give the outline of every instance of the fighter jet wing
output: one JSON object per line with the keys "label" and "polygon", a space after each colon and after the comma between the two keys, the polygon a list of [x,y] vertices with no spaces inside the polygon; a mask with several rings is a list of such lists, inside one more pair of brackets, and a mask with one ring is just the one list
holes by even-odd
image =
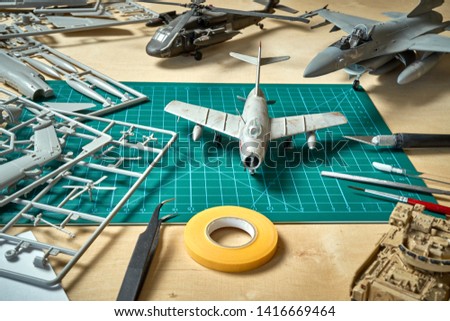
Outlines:
{"label": "fighter jet wing", "polygon": [[280,138],[292,136],[303,133],[347,123],[347,120],[345,116],[338,112],[329,112],[331,113],[326,113],[306,115],[286,117],[274,118],[271,119],[271,139],[274,140]]}
{"label": "fighter jet wing", "polygon": [[329,9],[318,10],[317,14],[344,31],[348,33],[352,32],[355,26],[362,24],[370,27],[380,22],[364,18],[345,14],[328,10]]}
{"label": "fighter jet wing", "polygon": [[165,111],[211,129],[235,138],[239,138],[239,131],[242,120],[239,116],[234,115],[212,109],[177,101],[172,101],[165,107]]}
{"label": "fighter jet wing", "polygon": [[412,50],[435,52],[450,53],[450,38],[448,37],[438,35],[434,34],[426,34],[413,39],[412,40],[412,45],[408,48]]}

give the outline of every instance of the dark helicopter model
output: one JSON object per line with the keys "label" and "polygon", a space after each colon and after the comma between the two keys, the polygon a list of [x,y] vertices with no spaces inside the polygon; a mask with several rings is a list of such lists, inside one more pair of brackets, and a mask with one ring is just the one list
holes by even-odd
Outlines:
{"label": "dark helicopter model", "polygon": [[146,50],[149,55],[154,57],[165,58],[174,57],[186,53],[192,53],[196,60],[202,60],[202,54],[200,49],[226,41],[239,34],[241,29],[245,28],[252,25],[258,25],[262,30],[263,26],[260,22],[265,18],[269,18],[292,21],[309,22],[303,15],[297,16],[286,16],[273,14],[276,8],[294,14],[299,11],[280,4],[280,0],[256,0],[254,1],[266,6],[263,10],[255,11],[246,11],[220,8],[209,5],[204,5],[205,0],[191,0],[191,3],[184,4],[172,2],[146,0],[145,2],[161,4],[174,5],[185,7],[191,9],[180,14],[173,11],[161,14],[147,23],[147,26],[161,26],[156,32],[148,44]]}

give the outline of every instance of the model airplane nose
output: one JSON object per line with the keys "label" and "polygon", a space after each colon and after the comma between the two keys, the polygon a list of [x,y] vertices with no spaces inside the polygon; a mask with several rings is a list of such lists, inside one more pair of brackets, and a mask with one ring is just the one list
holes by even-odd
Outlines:
{"label": "model airplane nose", "polygon": [[335,71],[339,69],[338,65],[340,57],[342,53],[340,49],[335,47],[328,47],[323,51],[316,56],[308,65],[305,70],[303,76],[307,78],[310,77],[316,77],[324,75]]}
{"label": "model airplane nose", "polygon": [[160,44],[155,42],[155,41],[152,40],[147,44],[146,49],[147,54],[153,57],[161,57],[161,55]]}

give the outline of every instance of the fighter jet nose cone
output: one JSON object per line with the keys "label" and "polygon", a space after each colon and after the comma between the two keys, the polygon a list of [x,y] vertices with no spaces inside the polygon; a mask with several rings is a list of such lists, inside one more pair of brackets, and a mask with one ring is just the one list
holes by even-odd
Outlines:
{"label": "fighter jet nose cone", "polygon": [[339,69],[338,64],[341,58],[342,53],[340,49],[335,47],[329,47],[318,54],[308,65],[305,69],[304,74],[305,78],[322,76],[323,75],[330,73]]}

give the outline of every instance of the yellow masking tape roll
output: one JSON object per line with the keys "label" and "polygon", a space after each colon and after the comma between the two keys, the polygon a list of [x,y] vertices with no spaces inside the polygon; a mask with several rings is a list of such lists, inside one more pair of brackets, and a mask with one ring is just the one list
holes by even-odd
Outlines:
{"label": "yellow masking tape roll", "polygon": [[[189,220],[185,228],[184,237],[185,244],[188,252],[193,259],[200,264],[208,268],[225,272],[238,272],[250,270],[258,267],[269,261],[275,253],[278,239],[277,231],[273,223],[266,217],[253,210],[236,206],[221,206],[208,209],[199,213]],[[214,231],[227,227],[231,227],[243,230],[251,236],[251,240],[247,243],[241,246],[235,247],[229,247],[223,246],[214,241],[210,236]]]}

